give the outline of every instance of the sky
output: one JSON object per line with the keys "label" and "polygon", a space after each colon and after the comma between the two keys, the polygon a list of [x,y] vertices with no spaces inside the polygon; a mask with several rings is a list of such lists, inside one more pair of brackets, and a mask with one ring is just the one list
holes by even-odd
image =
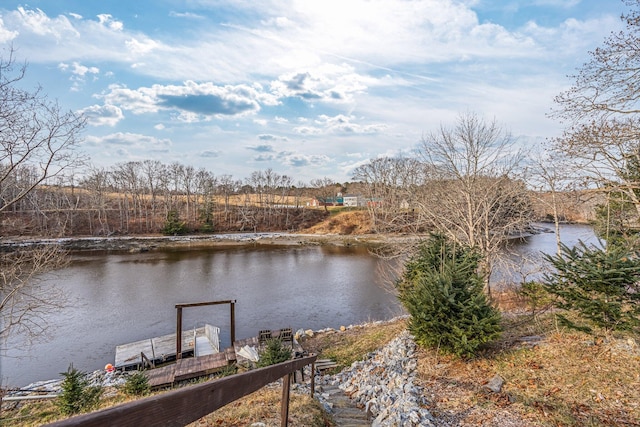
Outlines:
{"label": "sky", "polygon": [[379,156],[411,156],[424,135],[455,123],[460,114],[473,113],[498,122],[523,145],[532,148],[561,133],[562,125],[547,117],[555,96],[572,85],[571,78],[610,33],[623,28],[619,17],[627,8],[620,0],[238,0],[32,0],[27,3],[4,0],[0,4],[0,57],[6,59],[12,46],[19,61],[29,63],[24,87],[42,86],[43,91],[65,109],[85,114],[88,122],[79,148],[90,157],[92,166],[108,168],[122,162],[150,160],[187,165],[243,180],[255,171],[271,169],[300,183],[325,176],[341,183],[351,179],[353,169]]}

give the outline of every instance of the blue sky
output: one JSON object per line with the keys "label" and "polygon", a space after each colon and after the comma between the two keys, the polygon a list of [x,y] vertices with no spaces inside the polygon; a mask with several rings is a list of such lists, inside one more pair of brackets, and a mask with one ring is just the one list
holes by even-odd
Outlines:
{"label": "blue sky", "polygon": [[29,62],[27,85],[41,84],[45,92],[65,108],[85,113],[89,119],[82,146],[94,166],[107,167],[120,162],[153,159],[166,163],[177,162],[240,179],[269,168],[303,182],[327,176],[341,182],[350,180],[352,169],[378,156],[410,155],[424,134],[453,122],[459,114],[470,111],[498,121],[525,145],[533,146],[560,133],[562,127],[545,116],[553,105],[553,97],[572,83],[570,76],[588,59],[588,52],[599,46],[607,35],[622,28],[619,16],[626,10],[622,0],[297,0],[284,1],[216,0],[129,0],[125,1],[35,0],[25,3],[4,0],[0,5],[0,44],[4,58],[12,44],[19,60]]}

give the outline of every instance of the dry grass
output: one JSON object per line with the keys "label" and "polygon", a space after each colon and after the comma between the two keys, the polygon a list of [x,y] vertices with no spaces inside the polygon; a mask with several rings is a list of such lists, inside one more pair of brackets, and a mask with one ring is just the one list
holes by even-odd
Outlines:
{"label": "dry grass", "polygon": [[339,369],[349,366],[355,361],[364,359],[367,354],[385,345],[406,328],[406,320],[396,320],[398,321],[380,324],[373,324],[366,326],[358,326],[342,331],[332,331],[314,335],[314,337],[306,339],[302,344],[305,350],[318,354],[320,358],[328,358],[337,362]]}
{"label": "dry grass", "polygon": [[[254,423],[261,422],[268,426],[279,426],[281,421],[280,411],[281,407],[282,390],[281,386],[264,388],[239,400],[235,401],[194,423],[190,424],[191,427],[214,426],[225,427],[248,426]],[[294,426],[322,427],[333,425],[330,419],[324,412],[318,401],[305,394],[291,393],[290,397],[289,418],[289,425]]]}
{"label": "dry grass", "polygon": [[369,213],[363,210],[345,210],[338,208],[333,208],[331,216],[322,222],[303,231],[305,233],[325,234],[354,235],[371,233],[371,219]]}
{"label": "dry grass", "polygon": [[[552,316],[548,315],[537,323],[526,317],[513,318],[506,324],[505,338],[474,360],[463,360],[432,349],[420,349],[418,363],[419,377],[429,404],[428,408],[437,420],[436,425],[468,426],[640,426],[640,352],[636,337],[620,337],[601,340],[582,333],[556,329]],[[405,326],[405,322],[395,322],[390,324],[321,334],[304,343],[305,348],[319,352],[320,356],[335,359],[342,366],[346,366],[370,351],[383,345],[397,335]],[[518,344],[518,337],[541,333],[543,340],[532,349]],[[484,386],[496,374],[506,380],[499,394],[488,391]]]}

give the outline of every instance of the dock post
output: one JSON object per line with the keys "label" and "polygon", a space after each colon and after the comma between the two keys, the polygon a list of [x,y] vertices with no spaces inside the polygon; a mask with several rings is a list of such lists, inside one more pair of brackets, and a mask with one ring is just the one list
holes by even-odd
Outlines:
{"label": "dock post", "polygon": [[230,330],[231,338],[231,347],[232,345],[232,348],[235,341],[235,300],[231,300],[230,303],[230,322],[231,322],[230,326],[231,332]]}
{"label": "dock post", "polygon": [[181,350],[182,336],[181,338],[182,332],[182,307],[177,305],[176,306],[177,314],[177,318],[176,325],[177,323],[176,338],[176,360],[181,359]]}

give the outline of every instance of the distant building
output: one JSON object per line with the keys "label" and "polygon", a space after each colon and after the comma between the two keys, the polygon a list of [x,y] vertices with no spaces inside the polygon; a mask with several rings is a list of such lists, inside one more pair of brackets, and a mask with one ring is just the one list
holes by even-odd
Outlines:
{"label": "distant building", "polygon": [[361,206],[362,200],[361,196],[357,195],[349,194],[347,194],[343,196],[343,205],[346,207],[356,207]]}

